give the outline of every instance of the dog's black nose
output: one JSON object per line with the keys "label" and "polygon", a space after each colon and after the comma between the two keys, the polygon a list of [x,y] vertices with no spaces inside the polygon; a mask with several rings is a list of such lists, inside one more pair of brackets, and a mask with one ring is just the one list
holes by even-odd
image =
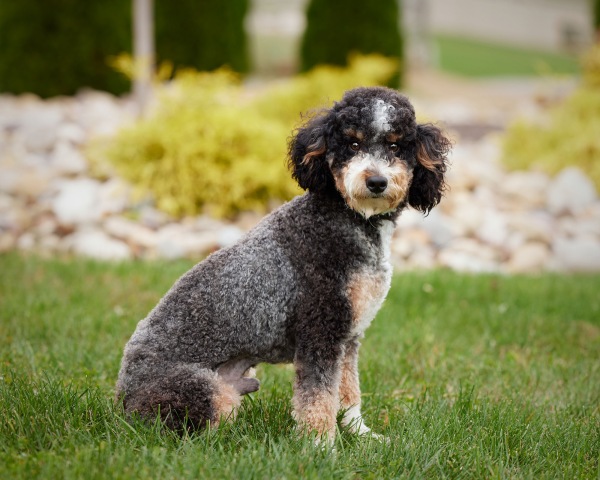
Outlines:
{"label": "dog's black nose", "polygon": [[377,194],[382,193],[387,187],[387,180],[385,177],[376,175],[366,178],[366,185],[370,192]]}

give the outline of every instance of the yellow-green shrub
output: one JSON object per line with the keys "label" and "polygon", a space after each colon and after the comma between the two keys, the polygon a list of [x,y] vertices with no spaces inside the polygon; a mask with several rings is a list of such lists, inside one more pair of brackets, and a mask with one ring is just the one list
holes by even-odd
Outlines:
{"label": "yellow-green shrub", "polygon": [[503,144],[503,162],[508,168],[515,169],[535,168],[553,174],[568,166],[576,166],[582,169],[594,182],[597,188],[600,189],[600,45],[596,45],[584,58],[582,84],[574,93],[561,104],[550,111],[547,122],[541,125],[519,120],[509,127]]}
{"label": "yellow-green shrub", "polygon": [[361,85],[383,84],[397,69],[396,63],[380,56],[356,57],[349,68],[320,67],[311,72],[267,87],[258,92],[247,91],[232,72],[224,70],[208,73],[182,71],[160,94],[158,105],[152,115],[121,131],[110,141],[91,147],[89,154],[97,169],[105,158],[120,175],[129,180],[141,191],[151,193],[160,209],[177,216],[206,212],[216,216],[231,216],[243,210],[265,211],[270,200],[285,201],[300,192],[286,169],[287,140],[301,113],[338,99],[346,89]]}
{"label": "yellow-green shrub", "polygon": [[329,106],[335,101],[340,99],[345,91],[358,86],[365,86],[384,85],[388,79],[397,73],[398,68],[397,61],[377,55],[362,56],[356,55],[350,57],[348,68],[329,66],[319,66],[306,73],[269,86],[254,102],[254,106],[264,115],[285,122],[289,129],[298,124],[300,114],[322,107]]}

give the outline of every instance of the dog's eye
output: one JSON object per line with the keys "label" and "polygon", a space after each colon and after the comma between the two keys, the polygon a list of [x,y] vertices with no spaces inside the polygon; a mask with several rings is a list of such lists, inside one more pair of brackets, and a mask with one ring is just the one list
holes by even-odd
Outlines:
{"label": "dog's eye", "polygon": [[397,152],[399,148],[398,144],[394,143],[392,143],[389,145],[389,149],[393,152]]}
{"label": "dog's eye", "polygon": [[357,142],[352,142],[350,145],[350,149],[354,151],[358,151],[360,148],[360,144]]}

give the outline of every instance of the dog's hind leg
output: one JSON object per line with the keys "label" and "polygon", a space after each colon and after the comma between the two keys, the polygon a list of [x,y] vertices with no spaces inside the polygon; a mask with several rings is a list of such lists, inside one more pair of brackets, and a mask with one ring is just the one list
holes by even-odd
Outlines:
{"label": "dog's hind leg", "polygon": [[187,429],[201,429],[209,423],[213,426],[219,423],[221,419],[234,416],[241,402],[241,397],[238,389],[223,380],[214,371],[191,364],[177,364],[154,375],[138,389],[133,392],[124,392],[123,401],[126,412],[130,413],[137,412],[144,418],[151,419],[160,413],[161,419],[165,425],[172,429],[180,431]]}

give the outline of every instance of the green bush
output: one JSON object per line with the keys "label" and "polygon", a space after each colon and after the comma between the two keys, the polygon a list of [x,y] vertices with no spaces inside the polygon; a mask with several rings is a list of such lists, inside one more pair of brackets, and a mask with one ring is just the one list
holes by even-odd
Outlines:
{"label": "green bush", "polygon": [[[89,87],[119,94],[130,90],[129,81],[109,66],[110,58],[132,50],[131,25],[132,2],[128,0],[83,1],[77,0],[1,0],[0,5],[0,91],[15,93],[32,92],[44,97],[75,94],[81,87]],[[236,71],[244,72],[248,70],[246,39],[243,23],[249,0],[182,0],[175,2],[156,0],[155,6],[156,47],[158,60],[170,60],[177,66],[191,66],[200,70],[211,70],[226,64]]]}
{"label": "green bush", "polygon": [[248,0],[180,0],[176,1],[166,0],[155,0],[155,20],[157,57],[159,61],[167,60],[173,63],[175,67],[191,67],[204,71],[213,70],[225,65],[238,72],[247,72],[249,68],[246,36],[243,23],[248,7]]}
{"label": "green bush", "polygon": [[[319,64],[346,65],[349,54],[357,52],[365,54],[376,53],[401,60],[403,56],[403,46],[399,23],[398,0],[380,0],[373,2],[362,0],[349,0],[341,4],[333,0],[311,0],[307,9],[307,25],[301,44],[301,71],[307,71]],[[400,71],[395,79],[399,80]]]}
{"label": "green bush", "polygon": [[223,69],[208,74],[182,70],[161,94],[157,108],[153,115],[118,133],[115,138],[92,146],[89,153],[98,173],[106,166],[104,159],[122,176],[137,186],[141,193],[152,193],[159,208],[176,216],[208,213],[217,216],[232,216],[245,209],[264,212],[272,201],[286,201],[300,192],[286,169],[287,140],[301,113],[340,98],[345,90],[360,85],[384,84],[397,69],[395,61],[381,57],[355,57],[347,69],[336,67],[320,67],[306,74],[251,92],[241,86],[236,75]]}
{"label": "green bush", "polygon": [[121,94],[129,88],[129,82],[109,67],[106,62],[108,57],[131,49],[131,5],[129,1],[117,0],[91,1],[67,0],[1,0],[0,5],[0,91],[16,93],[33,92],[45,97],[73,94],[80,88],[85,86]]}
{"label": "green bush", "polygon": [[520,120],[510,126],[504,139],[503,152],[503,162],[508,168],[515,169],[535,168],[553,174],[558,172],[567,166],[578,166],[594,181],[596,188],[600,189],[600,45],[596,45],[584,56],[583,67],[582,85],[568,98],[549,112],[548,121],[540,125]]}

